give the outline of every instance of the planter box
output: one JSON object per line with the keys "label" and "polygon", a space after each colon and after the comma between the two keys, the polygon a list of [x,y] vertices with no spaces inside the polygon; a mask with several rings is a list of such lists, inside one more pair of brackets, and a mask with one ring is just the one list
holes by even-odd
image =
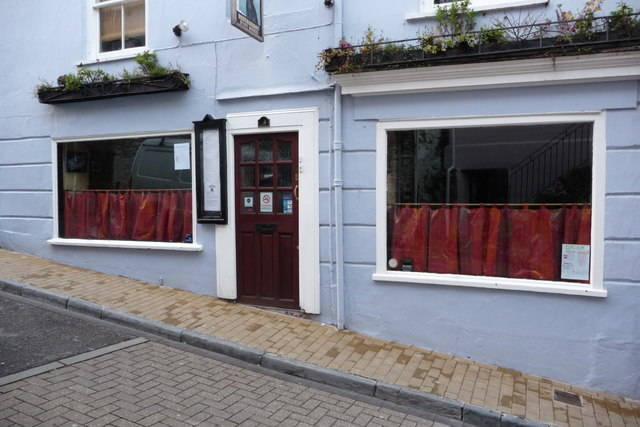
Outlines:
{"label": "planter box", "polygon": [[79,102],[126,96],[189,90],[188,74],[177,72],[173,73],[149,77],[115,80],[104,82],[84,84],[78,91],[65,91],[63,87],[56,87],[39,90],[37,95],[40,103],[49,104],[53,104]]}
{"label": "planter box", "polygon": [[640,46],[640,30],[635,28],[623,33],[612,31],[608,33],[602,32],[592,34],[588,36],[578,35],[572,35],[571,39],[565,42],[557,37],[549,37],[524,40],[513,40],[502,43],[498,43],[461,47],[453,47],[437,54],[428,54],[418,47],[389,55],[382,52],[373,55],[358,53],[333,59],[325,69],[329,73],[362,72],[378,70],[454,64],[463,64],[480,62],[512,60],[548,56],[579,55],[594,53],[605,50],[625,49]]}

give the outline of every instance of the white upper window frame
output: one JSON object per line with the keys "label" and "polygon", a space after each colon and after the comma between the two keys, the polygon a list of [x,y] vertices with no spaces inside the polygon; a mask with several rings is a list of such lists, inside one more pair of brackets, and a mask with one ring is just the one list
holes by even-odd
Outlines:
{"label": "white upper window frame", "polygon": [[138,0],[110,0],[102,2],[98,0],[89,0],[87,3],[89,8],[88,13],[87,49],[86,58],[79,64],[88,64],[135,57],[139,53],[149,50],[148,35],[148,19],[150,2],[145,0],[145,46],[130,48],[124,48],[116,51],[104,52],[100,52],[100,16],[99,9],[106,7],[121,4],[130,3]]}
{"label": "white upper window frame", "polygon": [[191,166],[192,176],[192,194],[196,195],[195,163],[195,134],[193,129],[157,132],[147,132],[119,134],[66,138],[52,138],[52,172],[53,194],[53,237],[46,242],[53,245],[70,246],[145,249],[192,251],[203,251],[203,245],[199,243],[198,237],[196,215],[196,197],[192,197],[192,219],[193,243],[114,240],[80,239],[72,238],[61,238],[59,232],[60,216],[58,191],[59,187],[58,162],[58,144],[76,142],[82,142],[115,140],[133,138],[141,138],[177,135],[190,135]]}
{"label": "white upper window frame", "polygon": [[[606,112],[577,112],[552,114],[460,117],[410,120],[391,120],[378,122],[376,133],[376,269],[371,278],[375,281],[383,281],[485,288],[602,297],[608,296],[603,284],[604,266],[604,224],[606,135],[605,130]],[[593,123],[592,203],[591,256],[590,284],[484,276],[474,276],[458,274],[444,274],[419,272],[387,271],[387,132],[400,130],[498,126],[509,125],[540,125],[560,123],[579,123]]]}
{"label": "white upper window frame", "polygon": [[[475,11],[484,11],[508,8],[517,7],[538,5],[543,4],[547,4],[550,0],[471,0],[469,7]],[[423,19],[433,17],[436,15],[438,4],[434,4],[434,0],[420,0],[419,11],[420,12],[407,15],[406,19],[409,20]],[[446,7],[446,3],[441,5]]]}

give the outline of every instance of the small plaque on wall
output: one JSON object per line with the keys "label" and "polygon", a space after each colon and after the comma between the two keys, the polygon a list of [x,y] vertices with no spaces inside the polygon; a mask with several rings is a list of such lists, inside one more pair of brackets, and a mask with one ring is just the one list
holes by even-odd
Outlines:
{"label": "small plaque on wall", "polygon": [[226,119],[214,119],[210,115],[206,115],[203,120],[194,122],[196,146],[196,165],[197,217],[198,223],[212,223],[227,224],[226,145]]}

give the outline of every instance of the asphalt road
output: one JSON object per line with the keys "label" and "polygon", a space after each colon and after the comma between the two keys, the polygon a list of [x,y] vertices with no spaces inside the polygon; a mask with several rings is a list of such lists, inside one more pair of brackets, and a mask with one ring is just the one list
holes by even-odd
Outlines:
{"label": "asphalt road", "polygon": [[16,373],[61,359],[104,347],[134,338],[132,334],[127,334],[86,318],[71,317],[66,313],[61,313],[10,295],[0,293],[0,377]]}
{"label": "asphalt road", "polygon": [[[0,358],[7,373],[60,360],[68,360],[54,369],[28,376],[25,372],[3,377],[13,381],[0,386],[0,425],[15,426],[48,425],[162,425],[177,426],[186,425],[309,426],[416,426],[451,425],[449,421],[430,414],[278,373],[179,343],[164,340],[92,318],[0,293]],[[103,346],[107,349],[90,352]],[[68,357],[78,355],[69,361]]]}

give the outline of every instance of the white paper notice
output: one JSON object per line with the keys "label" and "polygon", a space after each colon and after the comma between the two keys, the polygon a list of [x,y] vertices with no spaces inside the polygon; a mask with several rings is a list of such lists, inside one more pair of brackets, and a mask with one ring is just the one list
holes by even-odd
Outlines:
{"label": "white paper notice", "polygon": [[205,130],[203,133],[203,162],[202,166],[203,172],[204,211],[221,211],[221,180],[220,173],[219,130]]}
{"label": "white paper notice", "polygon": [[190,144],[188,143],[183,143],[179,144],[174,144],[174,164],[175,170],[186,170],[190,169],[190,154],[189,150]]}
{"label": "white paper notice", "polygon": [[273,193],[271,192],[261,192],[260,195],[260,212],[265,213],[272,213],[273,211]]}
{"label": "white paper notice", "polygon": [[589,280],[590,245],[562,244],[562,255],[561,278],[571,280]]}

